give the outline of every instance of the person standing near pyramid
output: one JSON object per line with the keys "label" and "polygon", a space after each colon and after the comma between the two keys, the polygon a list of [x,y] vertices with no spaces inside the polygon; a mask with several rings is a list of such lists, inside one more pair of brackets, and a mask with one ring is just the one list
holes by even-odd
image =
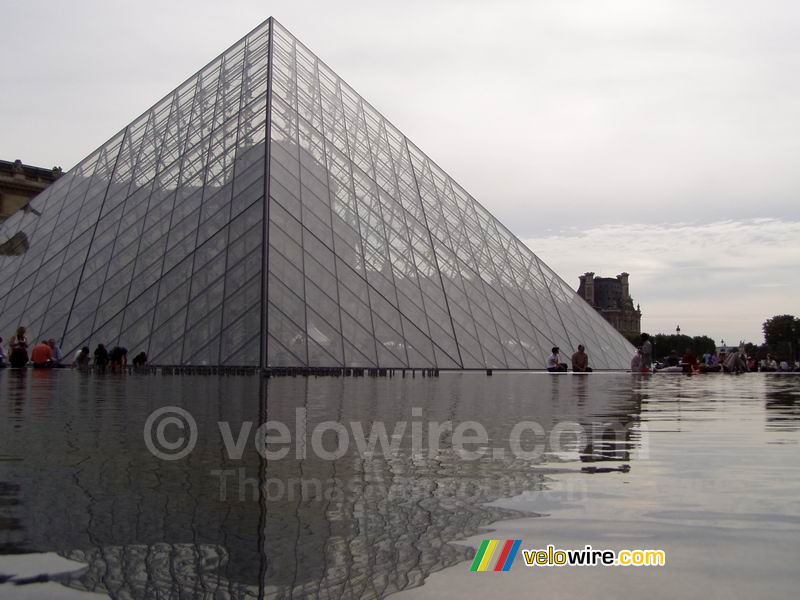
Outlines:
{"label": "person standing near pyramid", "polygon": [[641,346],[641,354],[642,358],[641,363],[641,367],[644,369],[650,370],[652,366],[653,356],[652,344],[650,341],[649,335],[646,333],[642,333],[641,336],[642,345]]}
{"label": "person standing near pyramid", "polygon": [[9,361],[13,368],[24,368],[28,361],[28,343],[25,335],[26,331],[26,327],[20,326],[12,337],[9,343],[10,350]]}

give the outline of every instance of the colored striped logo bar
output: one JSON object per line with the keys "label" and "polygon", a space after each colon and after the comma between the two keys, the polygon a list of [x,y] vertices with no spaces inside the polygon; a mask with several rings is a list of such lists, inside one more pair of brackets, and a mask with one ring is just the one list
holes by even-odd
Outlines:
{"label": "colored striped logo bar", "polygon": [[[510,568],[518,552],[522,540],[483,540],[471,564],[470,571],[508,571]],[[493,568],[488,568],[491,562],[493,556],[497,551],[498,555]]]}

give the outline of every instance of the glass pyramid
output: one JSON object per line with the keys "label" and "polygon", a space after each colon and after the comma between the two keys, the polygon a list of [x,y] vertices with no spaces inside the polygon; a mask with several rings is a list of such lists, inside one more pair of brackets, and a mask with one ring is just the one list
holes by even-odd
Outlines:
{"label": "glass pyramid", "polygon": [[152,364],[177,365],[542,369],[553,345],[569,355],[579,343],[586,346],[593,368],[626,369],[634,348],[546,265],[428,157],[275,20],[270,18],[143,114],[3,224],[0,230],[0,332],[10,335],[20,323],[27,326],[29,339],[56,338],[67,356],[83,345],[123,345],[133,354],[146,351]]}

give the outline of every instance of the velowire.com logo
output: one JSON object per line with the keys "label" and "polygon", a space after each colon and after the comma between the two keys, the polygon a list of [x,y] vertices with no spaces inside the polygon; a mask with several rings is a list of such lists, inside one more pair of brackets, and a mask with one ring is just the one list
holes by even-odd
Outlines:
{"label": "velowire.com logo", "polygon": [[[510,568],[518,552],[522,540],[483,540],[475,556],[469,571],[508,571]],[[488,568],[496,551],[500,551],[493,568]]]}

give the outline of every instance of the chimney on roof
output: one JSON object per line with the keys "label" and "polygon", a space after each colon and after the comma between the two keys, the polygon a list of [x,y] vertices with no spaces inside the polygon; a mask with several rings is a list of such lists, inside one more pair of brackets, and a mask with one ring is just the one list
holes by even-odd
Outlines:
{"label": "chimney on roof", "polygon": [[584,298],[589,304],[593,306],[595,305],[594,282],[594,272],[587,272],[580,278],[584,283]]}
{"label": "chimney on roof", "polygon": [[624,272],[616,276],[621,285],[622,289],[622,296],[623,300],[627,300],[630,298],[629,289],[629,273]]}

